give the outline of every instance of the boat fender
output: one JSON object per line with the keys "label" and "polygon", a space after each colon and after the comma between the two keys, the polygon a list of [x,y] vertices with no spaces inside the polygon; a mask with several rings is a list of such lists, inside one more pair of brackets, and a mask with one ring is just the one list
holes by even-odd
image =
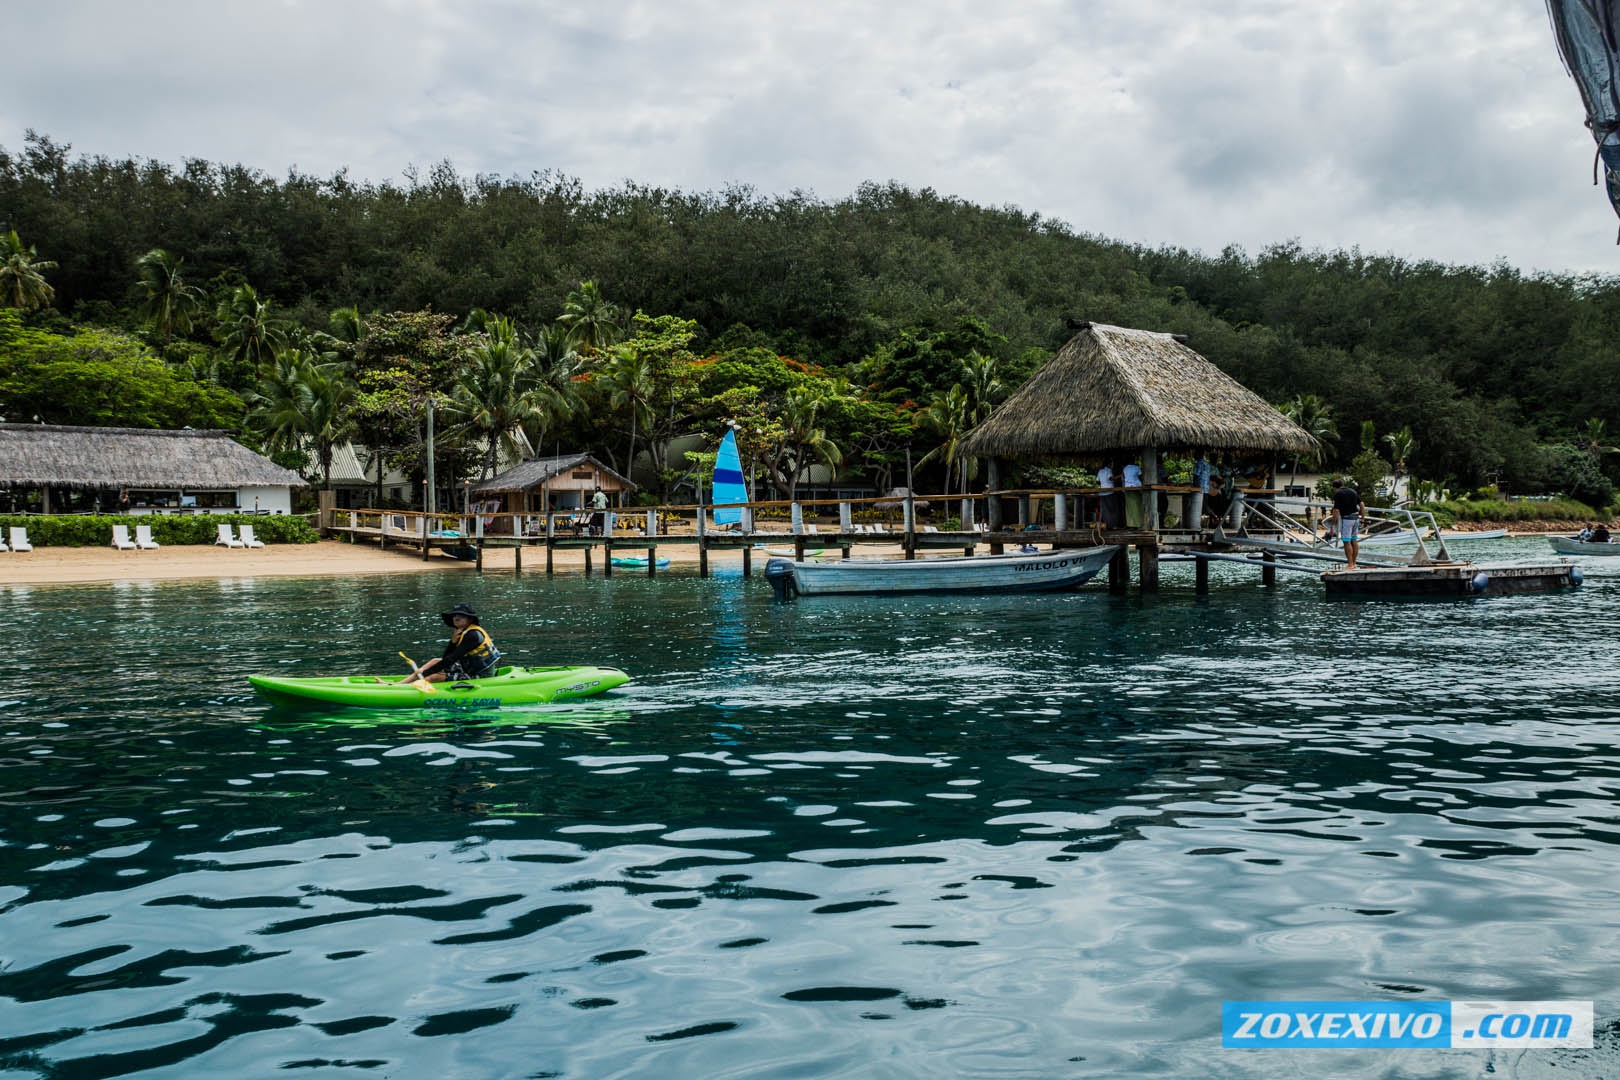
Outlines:
{"label": "boat fender", "polygon": [[1584,577],[1583,571],[1578,567],[1571,567],[1569,578],[1571,585],[1578,585],[1582,584]]}
{"label": "boat fender", "polygon": [[1484,593],[1489,583],[1489,575],[1483,571],[1475,574],[1471,580],[1471,585],[1475,593]]}
{"label": "boat fender", "polygon": [[771,584],[776,602],[785,604],[798,594],[793,565],[790,560],[775,558],[768,560],[764,573],[767,581]]}

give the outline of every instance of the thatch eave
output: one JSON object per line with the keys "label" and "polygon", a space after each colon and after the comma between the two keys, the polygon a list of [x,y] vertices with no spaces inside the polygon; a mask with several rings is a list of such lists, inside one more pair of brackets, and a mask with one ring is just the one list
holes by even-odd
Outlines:
{"label": "thatch eave", "polygon": [[1080,333],[963,440],[962,452],[968,456],[1024,459],[1139,452],[1144,449],[1296,454],[1316,451],[1317,443],[1307,432],[1174,336],[1099,324],[1082,324]]}
{"label": "thatch eave", "polygon": [[168,430],[0,423],[0,483],[17,487],[50,487],[74,489],[224,490],[255,487],[307,487],[302,477],[237,443],[226,431],[210,429]]}

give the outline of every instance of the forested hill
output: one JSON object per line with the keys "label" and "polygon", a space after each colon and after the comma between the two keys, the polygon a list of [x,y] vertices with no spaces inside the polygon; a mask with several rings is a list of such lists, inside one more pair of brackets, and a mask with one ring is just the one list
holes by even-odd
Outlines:
{"label": "forested hill", "polygon": [[1522,274],[1507,266],[1463,267],[1278,245],[1256,254],[1145,248],[1104,238],[1108,222],[1084,222],[1087,233],[1017,208],[982,206],[897,184],[869,183],[835,202],[800,193],[770,196],[745,188],[693,194],[631,184],[594,192],[552,171],[520,179],[461,176],[446,162],[399,185],[291,174],[282,179],[240,166],[89,158],[32,134],[22,149],[0,147],[0,235],[13,228],[54,268],[55,307],[79,321],[134,325],[134,260],[156,246],[183,257],[188,277],[215,297],[245,281],[305,326],[325,327],[331,310],[468,312],[479,307],[537,326],[555,317],[570,290],[586,279],[623,307],[694,319],[711,336],[743,323],[782,353],[838,370],[920,328],[946,330],[971,315],[1005,338],[1007,371],[1024,372],[1068,338],[1067,316],[1186,334],[1194,347],[1271,401],[1320,394],[1339,417],[1340,457],[1354,452],[1361,420],[1372,420],[1380,433],[1411,427],[1418,473],[1469,479],[1528,461],[1535,442],[1565,439],[1595,417],[1620,430],[1620,286],[1615,279]]}

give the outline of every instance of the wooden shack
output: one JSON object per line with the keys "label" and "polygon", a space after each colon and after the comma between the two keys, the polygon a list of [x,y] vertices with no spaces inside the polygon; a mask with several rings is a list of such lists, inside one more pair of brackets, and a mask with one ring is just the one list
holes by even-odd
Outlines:
{"label": "wooden shack", "polygon": [[607,494],[611,506],[621,506],[625,495],[637,489],[635,484],[586,452],[567,455],[530,459],[470,488],[470,498],[488,513],[543,514],[546,510],[575,511],[587,509],[597,488]]}

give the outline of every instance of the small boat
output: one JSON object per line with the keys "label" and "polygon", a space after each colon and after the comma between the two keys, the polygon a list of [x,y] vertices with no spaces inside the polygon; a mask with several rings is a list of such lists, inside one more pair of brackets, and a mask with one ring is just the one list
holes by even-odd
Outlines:
{"label": "small boat", "polygon": [[558,702],[593,697],[629,682],[631,678],[619,669],[599,667],[503,667],[493,676],[480,679],[431,683],[399,683],[395,677],[368,675],[306,678],[273,676],[248,676],[250,682],[259,693],[274,704],[307,707],[339,706],[372,709],[402,709],[425,710],[483,708]]}
{"label": "small boat", "polygon": [[[612,556],[611,561],[612,565],[618,567],[647,569],[649,559],[645,556]],[[670,558],[658,558],[656,564],[656,568],[661,569],[670,566]]]}
{"label": "small boat", "polygon": [[1620,543],[1602,542],[1584,542],[1572,537],[1556,536],[1549,536],[1548,540],[1555,551],[1562,554],[1602,556],[1620,556]]}
{"label": "small boat", "polygon": [[988,593],[1060,591],[1078,588],[1094,577],[1119,549],[1116,545],[1044,552],[913,560],[847,560],[816,562],[772,558],[764,571],[780,602],[795,596],[925,593]]}

